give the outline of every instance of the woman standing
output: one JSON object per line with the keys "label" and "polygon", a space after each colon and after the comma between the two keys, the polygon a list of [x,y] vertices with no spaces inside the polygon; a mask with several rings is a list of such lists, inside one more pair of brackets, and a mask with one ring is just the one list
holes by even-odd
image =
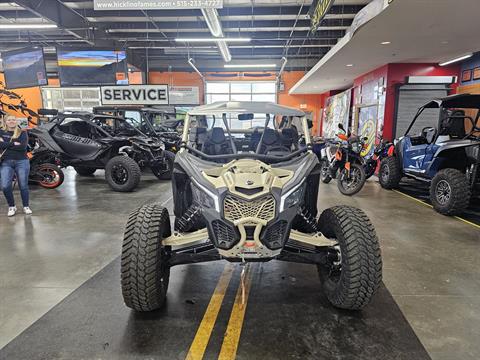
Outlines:
{"label": "woman standing", "polygon": [[0,129],[0,167],[1,187],[7,201],[9,207],[8,212],[9,217],[14,216],[17,210],[15,203],[12,186],[14,175],[16,176],[21,194],[24,212],[27,216],[33,213],[29,206],[29,195],[28,182],[30,167],[30,163],[27,154],[28,136],[26,132],[21,130],[18,125],[18,121],[16,117],[12,115],[7,115],[4,120],[3,125]]}

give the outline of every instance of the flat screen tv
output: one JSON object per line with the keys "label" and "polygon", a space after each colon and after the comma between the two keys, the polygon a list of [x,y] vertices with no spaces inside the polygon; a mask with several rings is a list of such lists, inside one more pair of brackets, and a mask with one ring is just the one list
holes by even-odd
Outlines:
{"label": "flat screen tv", "polygon": [[5,79],[5,85],[7,89],[11,89],[47,85],[47,76],[44,58],[43,49],[40,47],[34,47],[2,52],[1,56],[2,56]]}
{"label": "flat screen tv", "polygon": [[62,86],[89,86],[112,85],[119,85],[128,84],[127,60],[125,51],[103,50],[91,49],[93,50],[83,49],[57,48],[57,57],[60,82]]}

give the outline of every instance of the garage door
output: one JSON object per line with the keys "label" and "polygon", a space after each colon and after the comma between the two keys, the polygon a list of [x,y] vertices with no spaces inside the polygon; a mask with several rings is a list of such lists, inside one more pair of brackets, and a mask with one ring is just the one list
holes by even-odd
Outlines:
{"label": "garage door", "polygon": [[[447,86],[443,84],[435,85],[428,84],[430,85],[404,85],[400,87],[399,92],[397,109],[395,138],[403,136],[418,110],[418,108],[435,98],[444,97],[448,95],[448,90]],[[439,109],[426,109],[415,123],[414,127],[410,130],[410,134],[416,134],[420,133],[421,129],[428,126],[436,126],[439,118]]]}

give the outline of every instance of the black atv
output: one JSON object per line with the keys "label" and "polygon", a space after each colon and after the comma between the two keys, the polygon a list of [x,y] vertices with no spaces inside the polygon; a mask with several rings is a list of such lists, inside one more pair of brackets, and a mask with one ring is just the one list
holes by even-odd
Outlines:
{"label": "black atv", "polygon": [[[121,118],[104,115],[97,115],[85,112],[60,113],[53,111],[57,115],[50,121],[30,130],[38,143],[35,156],[39,163],[54,163],[62,167],[73,166],[77,173],[82,176],[93,175],[97,169],[105,169],[105,176],[108,183],[114,191],[126,192],[135,189],[140,180],[142,168],[149,167],[158,179],[170,179],[173,167],[174,154],[164,149],[164,144],[157,140],[149,138]],[[43,114],[52,114],[52,110],[40,111]]]}
{"label": "black atv", "polygon": [[115,105],[111,106],[102,106],[94,107],[93,112],[96,114],[111,115],[123,118],[132,126],[148,136],[154,138],[161,140],[165,145],[165,149],[174,153],[180,148],[181,135],[180,134],[183,124],[183,120],[176,119],[175,109],[171,108],[157,109],[159,108],[136,106],[122,106]]}

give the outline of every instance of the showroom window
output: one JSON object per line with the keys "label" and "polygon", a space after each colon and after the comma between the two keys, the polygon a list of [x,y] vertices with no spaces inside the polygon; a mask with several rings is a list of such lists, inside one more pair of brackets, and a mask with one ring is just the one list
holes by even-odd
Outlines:
{"label": "showroom window", "polygon": [[[206,103],[208,104],[219,101],[266,101],[276,103],[276,83],[273,81],[259,81],[255,82],[239,81],[232,82],[206,82]],[[258,126],[264,126],[265,118],[265,114],[256,114],[254,120],[248,121],[240,121],[235,118],[229,117],[229,126],[233,129],[242,129]],[[219,126],[219,122],[217,121],[215,126]]]}
{"label": "showroom window", "polygon": [[96,87],[92,88],[63,88],[45,87],[41,89],[42,93],[43,107],[51,109],[57,109],[61,111],[92,111],[93,107],[101,105],[100,89]]}

